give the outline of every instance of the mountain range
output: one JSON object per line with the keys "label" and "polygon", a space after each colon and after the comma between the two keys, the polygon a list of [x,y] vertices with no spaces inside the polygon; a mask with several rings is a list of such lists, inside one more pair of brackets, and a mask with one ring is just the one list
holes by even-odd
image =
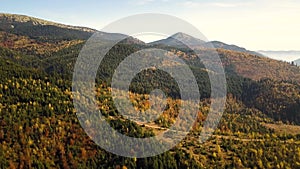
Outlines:
{"label": "mountain range", "polygon": [[300,65],[300,58],[294,61],[297,65]]}
{"label": "mountain range", "polygon": [[[184,100],[180,100],[180,90],[173,77],[163,71],[154,68],[143,70],[134,77],[130,86],[130,99],[139,113],[145,113],[150,104],[145,100],[153,89],[158,88],[162,90],[168,98],[168,103],[163,114],[155,121],[142,125],[124,118],[116,108],[110,95],[111,90],[110,86],[112,77],[119,64],[128,56],[143,49],[154,48],[162,49],[175,54],[189,66],[196,79],[201,97],[197,119],[189,135],[177,146],[165,153],[154,157],[144,158],[128,158],[115,155],[97,146],[83,130],[81,125],[86,125],[93,136],[96,132],[90,125],[93,120],[97,120],[98,114],[93,114],[85,120],[84,124],[79,124],[73,102],[74,98],[78,99],[90,106],[91,102],[81,91],[72,92],[72,81],[74,66],[81,50],[87,41],[97,30],[81,27],[60,24],[22,15],[6,14],[0,14],[0,162],[0,168],[159,168],[299,168],[300,152],[299,145],[300,133],[296,125],[300,125],[300,67],[290,63],[271,59],[260,54],[238,46],[216,41],[208,42],[201,40],[180,32],[158,41],[147,44],[135,38],[117,33],[98,32],[110,39],[124,37],[125,39],[114,46],[103,59],[99,66],[96,78],[95,95],[100,112],[111,126],[121,133],[131,137],[150,137],[164,130],[173,124],[178,115],[177,111]],[[211,90],[208,72],[214,70],[209,70],[201,63],[201,56],[209,56],[212,51],[212,44],[219,55],[225,70],[228,91],[225,111],[218,128],[207,142],[202,145],[198,143],[199,135],[210,108],[210,94]],[[186,41],[189,46],[200,51],[199,58],[180,41]],[[162,63],[171,68],[181,68],[177,64]],[[220,74],[213,72],[216,77]],[[124,95],[129,93],[123,91]]]}
{"label": "mountain range", "polygon": [[[155,47],[160,48],[174,52],[184,59],[190,65],[197,77],[200,83],[202,83],[207,90],[203,90],[202,97],[209,97],[209,83],[206,81],[201,82],[201,79],[207,77],[207,73],[204,66],[200,60],[195,59],[193,55],[181,41],[185,41],[191,46],[201,50],[203,55],[210,55],[212,45],[216,48],[226,72],[227,79],[229,83],[237,83],[236,79],[246,78],[257,82],[264,79],[270,79],[276,81],[300,82],[300,68],[289,63],[275,60],[262,56],[255,52],[233,45],[229,45],[218,41],[206,42],[183,33],[176,33],[168,38],[147,44],[135,38],[123,34],[99,32],[100,34],[104,35],[108,38],[118,38],[122,37],[127,38],[114,47],[115,51],[111,51],[106,58],[105,64],[100,65],[99,70],[103,73],[99,73],[99,78],[109,83],[112,74],[120,61],[129,54],[144,48]],[[48,73],[63,74],[70,78],[78,55],[85,42],[96,30],[87,28],[59,24],[21,15],[0,14],[0,44],[1,58],[7,59],[23,66],[40,70]],[[241,84],[229,84],[229,92],[234,93],[240,98],[242,94]],[[142,93],[148,92],[139,86],[140,82],[150,80],[140,75],[135,81],[135,89]],[[150,73],[171,80],[170,77],[164,75],[159,72],[155,71]],[[177,87],[168,92],[176,96]],[[161,83],[161,81],[153,81],[150,83]],[[172,86],[166,82],[165,87]],[[233,89],[230,85],[236,86]]]}
{"label": "mountain range", "polygon": [[296,63],[298,62],[298,66],[299,65],[299,61],[298,61],[296,61],[300,59],[300,51],[292,51],[294,50],[288,51],[267,51],[261,50],[257,52],[261,53],[266,56],[277,60],[289,61],[290,62],[294,61]]}

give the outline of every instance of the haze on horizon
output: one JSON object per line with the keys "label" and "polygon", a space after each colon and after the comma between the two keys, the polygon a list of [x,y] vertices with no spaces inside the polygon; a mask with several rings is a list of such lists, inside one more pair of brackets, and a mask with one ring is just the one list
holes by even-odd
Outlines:
{"label": "haze on horizon", "polygon": [[[99,1],[93,0],[78,2],[68,0],[64,1],[55,0],[50,2],[27,0],[29,1],[19,1],[17,5],[14,1],[6,0],[2,0],[0,8],[0,12],[16,14],[22,14],[66,24],[89,27],[94,28],[99,30],[106,25],[120,18],[131,15],[141,13],[162,13],[172,15],[188,21],[195,26],[206,36],[208,40],[216,40],[244,47],[250,50],[270,50],[277,51],[300,50],[299,43],[300,45],[300,23],[296,21],[300,18],[300,1],[292,0],[281,1],[277,0],[248,0],[250,1],[234,0],[223,1],[219,0],[201,0],[203,1],[187,0],[125,0],[120,2],[116,1]],[[145,35],[145,36],[136,37],[146,42],[150,42],[159,39],[166,38],[161,36]]]}

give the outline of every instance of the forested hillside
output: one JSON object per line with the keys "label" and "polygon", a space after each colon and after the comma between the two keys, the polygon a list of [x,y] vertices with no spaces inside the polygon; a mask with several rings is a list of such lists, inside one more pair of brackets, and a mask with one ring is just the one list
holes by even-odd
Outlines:
{"label": "forested hillside", "polygon": [[[225,49],[217,49],[225,69],[228,91],[225,111],[218,127],[211,138],[202,145],[199,141],[199,136],[202,130],[203,124],[209,112],[210,100],[210,84],[207,71],[199,58],[195,57],[194,53],[188,49],[156,44],[155,47],[166,50],[180,57],[191,69],[196,78],[200,90],[201,98],[197,119],[191,131],[185,139],[172,149],[158,156],[145,158],[128,158],[115,155],[106,151],[94,143],[84,131],[79,122],[73,104],[73,98],[77,97],[85,103],[90,104],[88,99],[83,94],[75,95],[72,91],[72,75],[75,63],[81,49],[94,30],[86,28],[74,27],[45,21],[24,16],[1,14],[0,19],[0,147],[0,168],[155,168],[264,168],[300,168],[300,133],[299,129],[300,121],[300,68],[294,65],[242,52]],[[130,87],[130,99],[135,109],[142,113],[149,109],[149,94],[156,86],[166,93],[168,104],[157,120],[144,124],[139,123],[125,119],[116,108],[113,102],[110,85],[112,76],[119,63],[132,53],[144,49],[154,47],[130,37],[112,48],[107,54],[99,67],[96,80],[95,93],[99,110],[113,128],[128,136],[145,138],[153,136],[165,130],[175,122],[178,115],[179,106],[185,100],[181,100],[178,86],[172,77],[165,72],[155,69],[146,69],[135,76]],[[208,55],[212,49],[202,48],[201,55]],[[106,34],[110,36],[121,36],[118,34]],[[120,91],[124,96],[129,93]],[[166,65],[174,67],[179,65]],[[132,117],[138,117],[135,113]]]}

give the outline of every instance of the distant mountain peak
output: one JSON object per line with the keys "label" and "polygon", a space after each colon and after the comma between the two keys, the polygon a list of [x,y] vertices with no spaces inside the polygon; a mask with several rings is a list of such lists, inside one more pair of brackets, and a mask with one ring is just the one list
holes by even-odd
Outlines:
{"label": "distant mountain peak", "polygon": [[174,47],[181,48],[187,48],[187,46],[198,48],[218,48],[235,51],[247,53],[254,55],[260,56],[264,56],[263,55],[257,52],[247,50],[245,48],[234,45],[230,45],[219,41],[215,41],[207,42],[194,37],[190,35],[186,34],[182,32],[178,32],[169,37],[165,39],[160,40],[153,42],[150,43],[150,45],[161,45]]}
{"label": "distant mountain peak", "polygon": [[205,41],[198,39],[192,36],[182,32],[178,32],[168,37],[169,38],[164,39],[149,43],[151,45],[161,45],[174,47],[181,48],[187,48],[189,46],[191,47],[198,46],[205,43]]}
{"label": "distant mountain peak", "polygon": [[172,38],[195,38],[191,36],[182,32],[178,32],[170,36]]}

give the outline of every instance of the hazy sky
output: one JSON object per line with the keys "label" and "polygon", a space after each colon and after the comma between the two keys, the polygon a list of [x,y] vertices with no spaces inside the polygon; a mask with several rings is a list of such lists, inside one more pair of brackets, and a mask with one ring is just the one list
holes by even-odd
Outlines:
{"label": "hazy sky", "polygon": [[49,1],[35,0],[24,0],[20,1],[6,0],[1,0],[0,12],[23,14],[54,21],[73,25],[84,26],[100,29],[107,24],[123,17],[134,14],[145,13],[161,13],[176,16],[189,22],[195,26],[210,40],[219,40],[230,44],[234,44],[245,47],[251,50],[300,50],[300,0],[250,0],[246,1],[238,0],[204,0],[200,1],[190,0],[122,0],[118,1],[114,0],[109,1],[89,0],[82,1],[68,0],[53,0]]}

